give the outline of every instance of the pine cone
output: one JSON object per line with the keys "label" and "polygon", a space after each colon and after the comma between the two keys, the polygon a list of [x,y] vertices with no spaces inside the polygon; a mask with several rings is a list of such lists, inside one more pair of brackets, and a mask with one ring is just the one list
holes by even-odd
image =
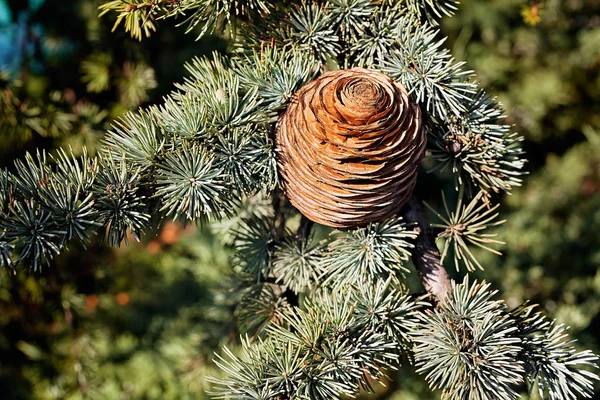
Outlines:
{"label": "pine cone", "polygon": [[276,139],[278,166],[283,188],[291,203],[310,219],[321,224],[338,228],[352,228],[383,220],[396,214],[407,201],[415,185],[419,165],[425,153],[426,137],[421,125],[421,112],[419,107],[412,103],[404,87],[383,74],[360,68],[328,72],[303,86],[294,96],[287,110],[278,121]]}

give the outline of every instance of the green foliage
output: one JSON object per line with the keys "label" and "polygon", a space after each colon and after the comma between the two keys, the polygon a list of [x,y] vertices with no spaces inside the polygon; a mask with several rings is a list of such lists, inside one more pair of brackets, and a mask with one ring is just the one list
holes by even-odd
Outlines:
{"label": "green foliage", "polygon": [[[191,75],[167,101],[164,106],[127,114],[106,136],[102,156],[92,161],[98,173],[91,176],[93,188],[72,188],[81,198],[94,204],[93,208],[86,208],[86,217],[95,216],[97,220],[86,220],[88,230],[95,230],[95,225],[102,225],[106,230],[102,236],[114,247],[127,238],[129,230],[137,240],[141,232],[140,228],[148,223],[154,201],[146,200],[152,198],[163,204],[160,210],[171,216],[185,215],[188,220],[197,221],[215,216],[220,219],[231,213],[232,199],[227,193],[234,191],[251,194],[264,188],[272,189],[277,183],[275,157],[267,123],[270,118],[258,95],[258,82],[247,80],[244,86],[239,76],[225,66],[225,61],[216,56],[217,63],[213,65],[206,59],[196,59],[189,67]],[[35,195],[40,199],[44,197],[37,187],[40,179],[54,181],[56,168],[52,168],[43,160],[35,161],[30,157],[16,163],[22,178],[17,179],[15,201]],[[273,59],[261,58],[265,81],[275,82],[275,86],[289,89],[290,78],[293,88],[309,77],[305,69],[282,75],[273,67]],[[62,163],[61,174],[77,176],[80,172],[78,163]],[[55,224],[63,220],[64,209],[49,204],[48,209],[56,214],[48,220]],[[33,252],[47,257],[65,244],[44,242],[49,245],[48,251]],[[190,104],[200,108],[184,114],[179,110],[183,104]],[[88,236],[80,231],[77,237],[83,240]],[[267,71],[273,74],[270,79],[266,77]],[[283,85],[276,84],[279,79],[284,81]],[[292,61],[292,65],[299,65],[298,61]],[[6,225],[6,230],[11,231],[10,225]]]}
{"label": "green foliage", "polygon": [[591,396],[593,392],[593,382],[599,378],[596,374],[575,367],[594,366],[598,357],[588,350],[577,353],[571,342],[565,342],[564,327],[547,320],[540,313],[532,314],[532,307],[523,306],[509,312],[503,302],[491,300],[496,291],[489,290],[489,284],[469,284],[467,279],[462,285],[454,285],[450,299],[434,310],[426,310],[421,316],[421,324],[416,327],[413,335],[416,364],[420,373],[427,373],[427,380],[432,387],[443,389],[443,399],[516,399],[519,395],[515,390],[526,375],[530,392],[536,383],[542,396],[548,392],[551,399],[574,399]]}
{"label": "green foliage", "polygon": [[429,22],[434,23],[440,18],[444,16],[451,16],[458,10],[459,0],[406,0],[407,8],[419,16],[425,16]]}
{"label": "green foliage", "polygon": [[119,162],[109,158],[98,172],[91,192],[99,197],[95,205],[99,221],[104,229],[103,236],[111,246],[119,246],[123,240],[128,243],[128,232],[138,241],[142,231],[151,216],[145,211],[144,206],[145,197],[139,193],[140,173],[139,169],[128,168],[124,157]]}
{"label": "green foliage", "polygon": [[215,154],[217,167],[221,168],[229,179],[234,189],[241,193],[252,193],[263,188],[272,188],[276,186],[277,182],[275,159],[268,127],[264,125],[256,126],[252,124],[239,128],[231,129],[227,136],[218,135],[215,139]]}
{"label": "green foliage", "polygon": [[271,199],[263,192],[259,192],[252,196],[242,196],[239,202],[240,203],[235,209],[232,216],[221,221],[211,223],[211,228],[221,240],[224,245],[233,246],[238,232],[242,230],[245,225],[247,220],[254,218],[261,219],[272,220],[274,216],[274,212]]}
{"label": "green foliage", "polygon": [[[422,103],[434,118],[445,119],[450,113],[459,116],[466,111],[467,106],[470,102],[470,97],[475,91],[477,86],[468,80],[473,77],[473,72],[463,70],[464,62],[455,62],[447,49],[441,49],[444,40],[437,39],[439,31],[427,25],[414,26],[414,21],[409,19],[403,19],[399,25],[395,45],[388,58],[377,57],[382,65],[382,70],[404,84],[414,96],[417,102]],[[388,53],[390,45],[385,48]]]}
{"label": "green foliage", "polygon": [[510,130],[510,126],[499,122],[503,114],[497,103],[481,90],[474,98],[466,113],[461,118],[455,119],[447,125],[439,125],[432,122],[430,126],[431,132],[437,132],[429,136],[430,143],[432,143],[431,158],[438,162],[431,170],[451,171],[454,175],[455,189],[464,185],[469,192],[473,192],[473,185],[481,190],[497,192],[504,191],[510,193],[513,187],[521,185],[522,169],[525,163],[523,157],[522,142],[523,138]]}
{"label": "green foliage", "polygon": [[[87,242],[96,231],[112,247],[157,229],[168,217],[205,224],[212,220],[227,245],[234,276],[224,284],[234,289],[221,297],[225,310],[191,310],[179,320],[177,307],[168,308],[170,314],[110,341],[106,329],[97,337],[84,334],[78,343],[90,352],[79,357],[77,384],[91,388],[96,397],[112,398],[123,393],[136,398],[183,398],[179,381],[167,365],[181,358],[189,369],[196,356],[201,364],[182,381],[203,383],[208,356],[189,342],[212,350],[240,332],[244,334],[239,351],[230,343],[216,359],[225,376],[212,378],[214,398],[276,398],[327,399],[374,391],[374,381],[384,381],[406,359],[447,399],[515,399],[524,386],[554,400],[592,396],[597,375],[587,371],[598,359],[591,351],[578,352],[564,334],[564,328],[523,306],[511,311],[486,284],[453,284],[446,298],[431,299],[432,305],[409,293],[408,261],[427,227],[416,229],[398,218],[330,235],[323,227],[314,228],[289,205],[278,187],[274,134],[277,121],[298,88],[327,69],[365,67],[382,71],[402,83],[422,110],[429,141],[428,166],[438,173],[429,177],[453,182],[460,198],[455,212],[445,205],[441,237],[446,239],[443,257],[452,246],[457,268],[460,261],[470,270],[485,265],[466,243],[487,248],[493,241],[485,228],[497,225],[495,206],[485,210],[493,193],[507,193],[520,184],[523,164],[522,140],[504,120],[500,105],[474,79],[474,74],[442,47],[445,40],[435,26],[439,17],[454,13],[457,2],[425,0],[400,2],[351,0],[286,2],[199,0],[170,1],[114,0],[100,6],[101,15],[118,12],[117,22],[138,39],[154,30],[160,19],[176,18],[200,36],[215,32],[231,38],[231,53],[197,57],[187,64],[189,74],[161,104],[128,113],[108,132],[97,157],[78,159],[64,151],[51,158],[43,152],[16,161],[13,170],[0,173],[0,266],[38,269],[70,245]],[[123,107],[137,107],[156,84],[153,69],[141,58],[111,62],[102,50],[85,58],[83,80],[91,92],[104,93],[113,89]],[[138,296],[177,305],[183,293],[199,293],[198,272],[192,266],[202,251],[191,261],[178,260],[188,267],[172,290],[139,291]],[[138,387],[127,388],[127,369],[144,372],[144,363],[163,366]],[[17,347],[32,360],[43,358],[43,351],[24,342]],[[109,378],[93,369],[102,362],[115,367]],[[58,398],[75,385],[52,382]],[[152,285],[160,285],[167,274],[157,273]],[[66,296],[72,314],[78,299]],[[190,328],[190,337],[175,337],[181,331]],[[226,320],[226,332],[214,327]],[[94,360],[93,353],[105,355],[102,361]],[[129,297],[120,296],[116,301],[127,304]],[[197,326],[208,319],[209,327]]]}
{"label": "green foliage", "polygon": [[[540,3],[544,7],[539,22],[534,28],[525,24],[518,11],[524,2],[496,0],[489,1],[461,0],[461,18],[443,18],[444,30],[454,41],[453,53],[459,58],[467,60],[484,86],[494,88],[506,110],[509,123],[516,124],[527,139],[539,143],[544,141],[544,151],[538,158],[535,151],[530,151],[528,158],[538,166],[543,162],[547,152],[560,152],[581,138],[581,127],[586,125],[599,126],[597,106],[600,95],[598,88],[600,58],[597,49],[600,42],[600,29],[595,22],[598,16],[598,8],[590,1],[571,3],[554,0],[546,0]],[[554,147],[550,138],[554,138]]]}
{"label": "green foliage", "polygon": [[[95,212],[92,208],[91,195],[84,196],[85,178],[88,172],[82,173],[77,161],[70,160],[63,151],[60,157],[61,163],[59,168],[73,168],[73,173],[66,177],[59,172],[55,176],[47,163],[46,153],[38,153],[36,160],[28,153],[24,163],[18,160],[15,164],[17,175],[4,173],[5,184],[4,209],[0,215],[0,222],[5,232],[6,240],[15,242],[9,246],[5,246],[5,250],[19,246],[22,250],[14,262],[16,264],[26,260],[36,270],[43,264],[48,262],[72,239],[76,237],[83,241],[87,241],[90,232],[97,225]],[[8,184],[9,178],[14,183]]]}
{"label": "green foliage", "polygon": [[69,242],[73,239],[78,238],[81,242],[85,242],[89,240],[90,225],[101,225],[94,221],[95,217],[94,213],[91,193],[84,198],[80,196],[79,188],[73,189],[71,185],[63,185],[51,184],[45,194],[48,207],[57,211],[55,216],[56,220],[56,224],[64,229],[64,235],[61,242],[61,246]]}
{"label": "green foliage", "polygon": [[157,87],[154,70],[148,66],[139,63],[135,65],[129,62],[124,64],[123,69],[123,75],[118,82],[118,88],[121,100],[125,106],[131,108],[136,107],[150,99],[149,98],[148,92]]}
{"label": "green foliage", "polygon": [[[477,246],[495,254],[502,255],[499,251],[489,247],[489,245],[505,243],[491,238],[498,235],[489,233],[483,234],[479,232],[501,224],[506,220],[494,221],[500,215],[496,211],[499,205],[491,206],[489,202],[483,201],[479,204],[485,192],[478,193],[467,206],[463,204],[463,193],[461,190],[455,212],[450,212],[443,192],[442,198],[446,215],[435,214],[442,220],[443,224],[434,224],[430,226],[444,229],[437,237],[445,239],[441,257],[442,263],[452,245],[454,256],[454,263],[457,271],[460,263],[464,263],[469,271],[474,271],[476,266],[480,269],[484,269],[469,249],[469,244]],[[434,212],[432,207],[425,203],[428,208]]]}
{"label": "green foliage", "polygon": [[345,394],[350,396],[360,388],[371,388],[371,378],[381,378],[391,362],[399,360],[397,337],[402,337],[417,321],[413,311],[420,306],[405,296],[401,296],[390,285],[380,282],[374,287],[338,292],[322,292],[305,301],[303,309],[294,308],[285,313],[285,319],[289,326],[270,325],[268,338],[252,343],[248,338],[242,341],[243,350],[240,357],[225,348],[225,357],[218,356],[217,364],[228,374],[226,379],[213,379],[216,388],[215,397],[225,399],[252,396],[256,398],[268,398],[275,395],[305,399],[327,399]]}
{"label": "green foliage", "polygon": [[119,98],[125,108],[134,108],[149,100],[149,92],[157,87],[154,69],[141,62],[126,61],[121,67],[114,67],[112,55],[102,52],[94,52],[87,59],[81,62],[82,80],[86,85],[88,92],[93,93],[100,93],[105,92],[114,87],[117,89]]}
{"label": "green foliage", "polygon": [[[389,56],[390,50],[396,46],[399,40],[399,32],[403,31],[403,19],[404,10],[398,8],[390,9],[381,8],[374,13],[374,17],[372,23],[368,24],[364,23],[360,24],[353,20],[357,26],[354,30],[358,31],[348,39],[352,44],[349,48],[349,59],[354,60],[354,64],[366,68],[372,68]],[[340,24],[340,29],[344,28],[344,31],[350,29]]]}
{"label": "green foliage", "polygon": [[2,232],[0,236],[0,267],[5,268],[11,267],[12,263],[11,256],[14,246],[13,244],[6,241],[4,237],[6,233]]}
{"label": "green foliage", "polygon": [[[126,109],[135,108],[150,99],[149,94],[156,87],[155,70],[161,71],[161,65],[156,61],[152,68],[144,60],[148,58],[141,46],[106,35],[106,30],[97,17],[96,8],[100,1],[65,0],[64,7],[55,7],[38,0],[25,13],[22,2],[9,2],[15,17],[15,23],[5,27],[1,36],[9,42],[3,42],[3,46],[10,44],[10,49],[3,48],[3,54],[15,53],[14,58],[22,62],[9,65],[13,70],[0,72],[0,99],[2,139],[7,145],[2,147],[0,157],[3,167],[8,166],[14,155],[22,156],[26,149],[71,146],[76,154],[81,155],[85,147],[89,154],[95,154],[99,141],[107,128],[109,120],[122,114]],[[160,52],[167,58],[172,49]],[[81,85],[82,81],[87,84],[85,88]],[[2,10],[6,10],[2,1]]]}
{"label": "green foliage", "polygon": [[322,243],[315,244],[313,237],[305,239],[292,236],[285,239],[282,244],[277,247],[273,262],[273,275],[277,277],[277,281],[288,287],[293,291],[298,293],[318,287],[322,271],[320,264],[323,258],[324,247]]}
{"label": "green foliage", "polygon": [[[186,67],[192,76],[186,79],[185,83],[177,86],[181,90],[185,91],[187,95],[197,98],[202,107],[200,111],[204,117],[203,126],[203,132],[208,135],[216,133],[222,133],[225,129],[239,127],[251,123],[258,122],[264,119],[260,112],[256,112],[259,107],[260,102],[255,84],[247,86],[241,85],[240,77],[227,67],[226,60],[214,53],[214,62],[207,58],[201,59],[196,58]],[[175,98],[182,98],[177,94]]]}
{"label": "green foliage", "polygon": [[52,222],[50,213],[44,210],[37,204],[32,199],[23,203],[16,203],[11,209],[11,216],[3,221],[3,228],[10,226],[11,230],[6,230],[4,236],[12,245],[20,247],[21,251],[15,263],[26,261],[36,271],[41,268],[41,264],[46,263],[60,251],[56,243],[66,233],[56,229]]}
{"label": "green foliage", "polygon": [[284,308],[280,310],[287,324],[269,325],[267,338],[252,343],[249,338],[242,341],[243,353],[238,356],[225,348],[226,357],[218,356],[217,364],[229,375],[226,380],[214,379],[216,398],[242,398],[246,395],[271,396],[276,393],[300,398],[321,399],[353,394],[360,388],[370,388],[369,378],[381,377],[384,367],[398,360],[404,344],[413,351],[418,372],[426,374],[431,388],[441,388],[443,399],[517,399],[517,389],[527,380],[530,390],[537,383],[542,395],[549,386],[552,399],[575,399],[581,396],[587,397],[593,392],[593,381],[598,379],[597,375],[573,367],[594,366],[598,357],[589,351],[575,352],[571,342],[565,342],[564,328],[548,321],[540,313],[532,314],[532,307],[524,306],[509,312],[505,304],[491,299],[497,292],[489,289],[489,284],[466,283],[455,285],[448,301],[435,308],[423,309],[424,303],[415,303],[392,288],[388,282],[335,292],[321,291],[306,300],[302,309]]}
{"label": "green foliage", "polygon": [[238,306],[234,314],[237,317],[238,325],[242,333],[250,335],[254,337],[266,335],[266,328],[271,324],[284,324],[284,318],[285,312],[289,311],[289,304],[285,298],[281,296],[281,290],[275,285],[264,283],[258,283],[246,289],[242,295]]}
{"label": "green foliage", "polygon": [[531,392],[537,384],[540,397],[548,397],[552,399],[575,399],[588,396],[594,390],[593,381],[598,379],[598,375],[580,368],[580,366],[595,366],[597,356],[588,350],[578,352],[573,345],[574,341],[564,342],[568,335],[565,326],[545,319],[540,313],[532,314],[533,306],[523,306],[511,312],[519,321],[519,328],[518,335],[521,339],[523,348],[521,356],[525,359],[525,366],[528,376],[528,384]]}
{"label": "green foliage", "polygon": [[327,5],[332,17],[332,22],[337,28],[335,34],[344,40],[346,40],[351,37],[355,37],[363,34],[365,26],[364,21],[377,11],[377,7],[371,0],[331,0]]}
{"label": "green foliage", "polygon": [[289,24],[283,38],[286,42],[296,46],[301,50],[307,51],[315,55],[325,61],[329,58],[335,57],[341,51],[338,41],[338,37],[334,35],[334,31],[330,17],[324,7],[315,3],[303,2],[296,7],[290,16]]}
{"label": "green foliage", "polygon": [[317,63],[311,55],[296,48],[284,49],[269,45],[261,47],[260,51],[254,50],[251,56],[237,59],[233,67],[233,71],[240,76],[241,82],[246,86],[258,86],[258,95],[263,101],[265,108],[270,111],[274,111],[284,108],[293,95],[305,82],[309,81],[315,76]]}
{"label": "green foliage", "polygon": [[160,11],[164,12],[170,10],[164,4],[169,3],[165,1],[161,1],[153,3],[141,1],[130,1],[114,0],[99,6],[101,16],[111,11],[115,11],[119,13],[117,18],[113,27],[113,32],[123,20],[126,32],[130,32],[132,37],[142,40],[142,31],[146,36],[150,36],[151,32],[157,30],[154,23],[155,15]]}
{"label": "green foliage", "polygon": [[81,67],[84,74],[82,79],[87,85],[86,87],[89,92],[96,93],[102,92],[108,89],[110,85],[110,66],[112,62],[112,58],[110,54],[104,53],[94,54],[89,59],[82,62]]}
{"label": "green foliage", "polygon": [[193,145],[193,147],[170,153],[158,167],[156,181],[158,185],[156,195],[163,198],[164,204],[160,211],[167,211],[167,215],[177,217],[184,214],[188,220],[198,220],[205,216],[210,217],[215,214],[219,218],[219,212],[229,209],[228,202],[229,197],[226,190],[225,177],[221,170],[212,168],[213,161],[205,151]]}
{"label": "green foliage", "polygon": [[181,16],[186,19],[181,23],[188,26],[186,33],[198,27],[200,31],[199,36],[209,33],[213,33],[216,29],[223,29],[224,25],[230,25],[234,23],[234,19],[240,17],[248,18],[268,13],[271,7],[270,3],[262,0],[240,0],[236,1],[220,0],[183,0],[179,1],[163,0],[152,1],[138,0],[113,0],[99,6],[101,16],[110,12],[118,12],[119,14],[113,28],[113,31],[123,22],[126,31],[131,33],[132,37],[141,40],[143,36],[150,36],[151,32],[156,30],[155,20]]}
{"label": "green foliage", "polygon": [[235,232],[235,238],[233,244],[236,252],[233,262],[234,269],[239,268],[243,277],[247,277],[250,281],[259,282],[263,281],[270,275],[273,253],[275,242],[275,229],[274,224],[271,218],[260,218],[254,215],[249,218],[242,221]]}
{"label": "green foliage", "polygon": [[528,184],[506,199],[506,205],[501,216],[508,221],[497,231],[506,243],[503,249],[503,258],[491,257],[483,252],[476,252],[476,256],[486,268],[485,276],[494,282],[513,306],[529,299],[540,304],[545,312],[554,316],[560,323],[571,326],[572,334],[579,339],[581,345],[598,351],[595,329],[600,304],[598,295],[600,289],[597,270],[600,254],[595,244],[600,240],[597,224],[590,221],[598,221],[600,204],[596,189],[600,182],[597,147],[591,140],[576,145],[562,156],[548,155],[545,167],[529,177]]}
{"label": "green foliage", "polygon": [[0,72],[0,83],[2,92],[0,96],[0,108],[1,112],[0,123],[7,138],[29,139],[35,134],[45,137],[57,137],[63,135],[72,130],[76,116],[64,109],[64,98],[60,92],[54,91],[44,100],[28,97],[21,81],[12,80],[6,72]]}
{"label": "green foliage", "polygon": [[103,152],[109,157],[114,156],[117,160],[126,156],[128,162],[144,170],[150,168],[153,162],[158,162],[157,156],[162,151],[165,144],[158,126],[152,114],[145,112],[128,113],[113,125],[113,129],[107,133],[104,142]]}
{"label": "green foliage", "polygon": [[322,258],[320,267],[326,277],[324,284],[330,284],[334,286],[342,286],[348,284],[355,284],[359,282],[375,282],[379,280],[384,280],[390,277],[397,282],[402,280],[402,275],[408,272],[404,265],[410,256],[410,249],[414,246],[409,242],[416,237],[416,233],[407,229],[407,225],[398,219],[391,219],[385,222],[370,224],[368,227],[354,230],[349,234],[337,238],[328,244],[326,257]]}
{"label": "green foliage", "polygon": [[514,388],[523,381],[524,370],[521,362],[517,361],[520,349],[520,340],[515,334],[516,328],[506,312],[505,306],[501,302],[489,300],[496,293],[488,289],[490,285],[476,284],[470,285],[467,280],[463,285],[454,285],[450,300],[434,310],[428,311],[421,315],[421,323],[415,330],[413,338],[415,342],[415,359],[419,373],[427,373],[426,378],[432,388],[439,388],[443,390],[442,399],[516,399],[518,395]]}
{"label": "green foliage", "polygon": [[[156,254],[140,243],[113,255],[92,245],[88,249],[96,260],[91,262],[76,255],[61,257],[56,261],[61,270],[47,270],[42,277],[21,274],[4,280],[0,289],[0,309],[20,312],[2,312],[0,337],[3,362],[0,371],[0,384],[7,399],[33,398],[43,400],[131,397],[153,399],[207,399],[206,375],[219,373],[211,362],[213,349],[222,344],[237,346],[229,339],[238,334],[230,310],[239,302],[239,296],[229,293],[227,254],[216,238],[204,230],[181,234],[177,243]],[[9,358],[19,363],[20,369],[9,369]],[[102,264],[110,264],[111,268],[101,268]]]}
{"label": "green foliage", "polygon": [[379,331],[384,333],[389,338],[393,338],[393,341],[404,351],[409,350],[412,340],[410,336],[412,331],[418,326],[418,318],[415,317],[415,311],[429,304],[422,301],[415,301],[408,296],[402,294],[402,290],[394,287],[392,279],[383,284],[379,282],[374,285],[359,283],[356,298],[356,303],[354,306],[357,310],[357,314],[360,324],[364,324],[365,328],[371,331]]}

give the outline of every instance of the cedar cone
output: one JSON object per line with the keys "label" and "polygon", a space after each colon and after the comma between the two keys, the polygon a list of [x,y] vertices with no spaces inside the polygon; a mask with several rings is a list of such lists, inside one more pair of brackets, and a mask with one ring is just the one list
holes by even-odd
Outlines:
{"label": "cedar cone", "polygon": [[408,200],[415,186],[418,169],[425,153],[426,137],[421,125],[421,112],[419,107],[412,103],[405,88],[385,75],[362,68],[325,72],[321,77],[304,85],[294,96],[287,110],[280,118],[277,125],[276,144],[279,171],[283,189],[292,204],[311,220],[324,225],[339,228],[353,228],[394,216]]}

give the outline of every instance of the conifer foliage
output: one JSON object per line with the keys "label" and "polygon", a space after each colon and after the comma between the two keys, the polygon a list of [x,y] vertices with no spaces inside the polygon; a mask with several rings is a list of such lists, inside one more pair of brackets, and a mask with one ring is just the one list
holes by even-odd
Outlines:
{"label": "conifer foliage", "polygon": [[[455,266],[483,267],[468,249],[473,245],[491,249],[486,227],[497,224],[492,197],[519,185],[524,160],[518,135],[502,122],[502,108],[476,84],[473,72],[453,59],[436,27],[438,18],[451,15],[459,4],[451,0],[339,0],[266,2],[259,0],[112,0],[101,6],[101,14],[117,12],[117,20],[135,39],[151,33],[162,19],[174,19],[195,34],[219,33],[231,37],[232,53],[193,60],[187,66],[189,74],[161,104],[130,113],[113,124],[97,157],[77,157],[67,150],[51,156],[41,152],[16,162],[14,172],[0,171],[0,267],[40,269],[73,241],[87,242],[96,234],[115,247],[170,218],[197,223],[218,222],[229,229],[224,240],[233,248],[232,267],[247,287],[237,311],[243,331],[241,354],[225,348],[216,360],[227,378],[214,380],[215,399],[330,399],[371,389],[373,381],[383,379],[402,362],[413,363],[432,389],[441,389],[443,399],[515,399],[525,387],[549,399],[574,399],[593,396],[596,356],[588,351],[577,351],[564,330],[526,305],[511,311],[488,285],[467,279],[460,283],[450,282],[441,261],[453,244]],[[446,211],[439,236],[447,241],[442,257],[435,246],[435,229],[428,227],[418,200],[413,198],[397,217],[318,237],[314,224],[291,206],[280,188],[274,139],[277,121],[299,88],[327,71],[357,67],[381,72],[402,84],[423,113],[430,164],[452,175],[462,198],[455,212]],[[404,283],[410,257],[429,294],[410,293]]]}

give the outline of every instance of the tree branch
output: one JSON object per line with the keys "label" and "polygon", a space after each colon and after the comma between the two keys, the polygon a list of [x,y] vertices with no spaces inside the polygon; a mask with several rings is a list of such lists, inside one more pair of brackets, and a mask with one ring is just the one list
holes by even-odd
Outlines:
{"label": "tree branch", "polygon": [[283,193],[279,187],[274,190],[273,197],[273,206],[275,214],[275,231],[276,241],[282,241],[285,235],[286,216],[286,207],[287,197]]}
{"label": "tree branch", "polygon": [[441,256],[435,242],[435,236],[427,221],[420,201],[412,195],[408,202],[401,211],[403,218],[408,222],[414,222],[417,224],[414,229],[418,234],[412,254],[412,258],[420,278],[427,292],[435,297],[438,302],[443,302],[451,288],[450,280],[447,272],[441,262]]}
{"label": "tree branch", "polygon": [[314,222],[303,215],[302,214],[300,224],[296,234],[296,237],[301,240],[305,240],[305,241],[309,239],[311,230],[313,225],[314,225]]}

